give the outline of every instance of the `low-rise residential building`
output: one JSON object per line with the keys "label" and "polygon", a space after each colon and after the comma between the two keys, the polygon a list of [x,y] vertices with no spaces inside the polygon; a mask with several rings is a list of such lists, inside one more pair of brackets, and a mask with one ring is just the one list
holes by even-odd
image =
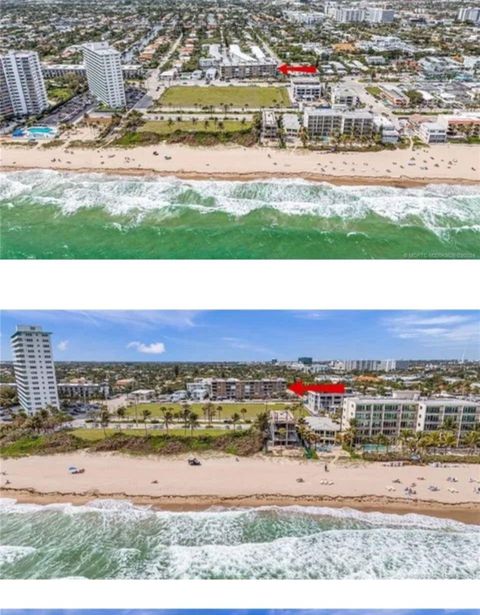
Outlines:
{"label": "low-rise residential building", "polygon": [[437,123],[446,130],[448,137],[463,136],[480,136],[480,112],[473,112],[471,113],[465,113],[454,115],[439,115],[437,119]]}
{"label": "low-rise residential building", "polygon": [[204,69],[213,67],[217,69],[222,79],[236,79],[274,77],[277,73],[277,62],[266,54],[258,45],[250,45],[250,53],[245,53],[238,44],[232,44],[227,47],[217,44],[208,46],[208,56],[200,58],[199,63],[200,68]]}
{"label": "low-rise residential building", "polygon": [[[74,75],[81,78],[86,78],[86,70],[84,64],[42,64],[42,73],[45,78],[53,78]],[[141,64],[122,64],[121,67],[124,78],[131,79],[136,78],[140,78],[144,76],[144,70]]]}
{"label": "low-rise residential building", "polygon": [[331,92],[331,101],[332,105],[342,105],[351,108],[358,106],[360,100],[356,92],[351,88],[339,85],[341,86],[334,87]]}
{"label": "low-rise residential building", "polygon": [[298,115],[293,113],[287,113],[282,116],[282,123],[284,134],[285,139],[288,141],[292,141],[298,138],[301,128],[301,123]]}
{"label": "low-rise residential building", "polygon": [[373,115],[367,111],[347,111],[335,109],[325,109],[307,108],[304,113],[304,126],[309,136],[314,139],[327,138],[338,135],[348,135],[352,137],[371,137],[373,133]]}
{"label": "low-rise residential building", "polygon": [[211,400],[237,400],[277,398],[282,394],[286,392],[287,382],[284,378],[249,380],[242,380],[235,378],[208,378],[204,379],[198,379],[191,383],[187,383],[187,392],[198,390],[204,386],[208,394],[203,399],[207,397]]}
{"label": "low-rise residential building", "polygon": [[307,396],[306,406],[312,414],[316,415],[328,412],[334,412],[342,408],[345,397],[345,387],[342,383],[335,385],[323,385],[322,390],[312,391],[308,391]]}
{"label": "low-rise residential building", "polygon": [[400,91],[397,87],[389,85],[381,85],[380,88],[380,95],[387,101],[391,104],[396,107],[404,107],[408,106],[410,102],[408,97]]}
{"label": "low-rise residential building", "polygon": [[293,415],[290,411],[287,410],[283,411],[271,411],[269,417],[269,440],[273,446],[295,447],[299,444],[299,440],[297,432],[296,423]]}
{"label": "low-rise residential building", "polygon": [[411,430],[415,432],[431,432],[439,430],[447,419],[451,419],[454,426],[454,431],[458,439],[474,428],[475,424],[480,421],[480,402],[461,399],[416,399],[361,397],[354,397],[345,399],[342,417],[342,431],[349,428],[351,420],[355,418],[355,427],[358,440],[368,439],[380,434],[395,438],[399,436],[402,430]]}
{"label": "low-rise residential building", "polygon": [[305,422],[310,431],[314,432],[316,436],[316,441],[313,447],[317,450],[330,450],[335,445],[337,437],[341,428],[340,424],[327,417],[323,416],[321,417],[306,417]]}
{"label": "low-rise residential building", "polygon": [[445,143],[447,139],[447,131],[445,127],[440,124],[436,122],[420,122],[418,129],[418,135],[423,142],[428,144],[441,143]]}
{"label": "low-rise residential building", "polygon": [[268,110],[264,110],[262,114],[262,137],[265,139],[278,139],[278,123],[276,115],[274,111]]}
{"label": "low-rise residential building", "polygon": [[204,379],[199,378],[191,382],[186,384],[186,389],[189,397],[196,401],[202,401],[208,397],[209,393],[209,388],[206,383]]}
{"label": "low-rise residential building", "polygon": [[108,383],[95,383],[89,382],[84,379],[79,379],[74,381],[68,382],[58,383],[57,388],[59,396],[63,398],[81,399],[108,398],[110,391]]}
{"label": "low-rise residential building", "polygon": [[371,137],[373,132],[373,114],[367,111],[346,111],[343,115],[341,134],[353,137]]}
{"label": "low-rise residential building", "polygon": [[151,389],[140,389],[133,391],[127,395],[128,400],[133,400],[137,403],[144,403],[155,399],[156,395],[155,390]]}
{"label": "low-rise residential building", "polygon": [[304,111],[303,124],[310,138],[328,138],[336,134],[340,135],[342,128],[342,114],[340,111],[331,109],[321,109],[309,108]]}
{"label": "low-rise residential building", "polygon": [[308,102],[314,102],[319,100],[323,96],[324,90],[324,84],[319,81],[317,77],[300,77],[291,79],[290,84],[290,93],[292,100],[297,102],[301,101]]}

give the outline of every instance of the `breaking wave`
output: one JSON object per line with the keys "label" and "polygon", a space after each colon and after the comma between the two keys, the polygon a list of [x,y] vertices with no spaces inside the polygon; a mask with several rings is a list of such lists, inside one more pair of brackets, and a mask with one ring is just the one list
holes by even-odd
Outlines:
{"label": "breaking wave", "polygon": [[14,500],[1,500],[0,505],[1,540],[5,545],[0,552],[0,577],[5,578],[68,578],[211,579],[278,579],[432,578],[479,578],[480,527],[416,514],[402,515],[360,512],[355,510],[297,506],[226,509],[211,509],[199,512],[170,512],[134,505],[127,501],[98,500],[82,506],[68,504],[42,505],[17,504]]}

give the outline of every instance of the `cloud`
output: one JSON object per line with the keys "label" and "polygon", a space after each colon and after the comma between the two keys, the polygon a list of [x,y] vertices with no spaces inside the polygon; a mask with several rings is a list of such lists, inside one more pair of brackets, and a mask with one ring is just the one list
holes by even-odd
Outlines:
{"label": "cloud", "polygon": [[135,329],[153,329],[159,327],[164,327],[178,329],[189,329],[197,326],[196,320],[201,312],[189,310],[70,310],[59,311],[16,310],[7,312],[12,317],[16,318],[18,322],[33,322],[37,320],[54,324],[60,323],[64,325],[68,323],[77,324],[85,324],[100,328],[108,326],[124,326]]}
{"label": "cloud", "polygon": [[127,346],[127,348],[135,348],[138,352],[146,354],[162,354],[167,351],[164,343],[160,342],[154,342],[147,344],[141,342],[135,341],[131,341]]}
{"label": "cloud", "polygon": [[57,345],[57,349],[60,351],[66,351],[69,345],[69,340],[61,340]]}
{"label": "cloud", "polygon": [[316,321],[323,320],[329,317],[329,311],[311,311],[305,310],[307,311],[302,311],[294,312],[295,318],[306,320],[311,320]]}
{"label": "cloud", "polygon": [[433,346],[443,345],[448,346],[473,343],[480,346],[480,317],[476,314],[436,314],[408,313],[384,319],[384,324],[393,336],[400,339],[414,339],[426,345]]}

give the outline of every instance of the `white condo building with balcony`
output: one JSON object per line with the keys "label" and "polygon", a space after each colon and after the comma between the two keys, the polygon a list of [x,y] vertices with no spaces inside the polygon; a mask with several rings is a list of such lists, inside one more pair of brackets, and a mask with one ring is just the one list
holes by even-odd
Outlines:
{"label": "white condo building with balcony", "polygon": [[11,344],[14,360],[14,367],[18,398],[22,408],[27,414],[31,415],[49,406],[59,408],[59,403],[55,371],[50,337],[51,333],[43,331],[42,326],[18,325],[16,331],[11,337]]}
{"label": "white condo building with balcony", "polygon": [[34,51],[10,51],[0,56],[0,113],[3,118],[14,116],[18,117],[34,115],[38,115],[48,108],[48,101],[38,53]]}
{"label": "white condo building with balcony", "polygon": [[93,42],[82,45],[85,69],[90,93],[103,103],[114,109],[126,107],[126,100],[121,61],[121,54],[106,42]]}

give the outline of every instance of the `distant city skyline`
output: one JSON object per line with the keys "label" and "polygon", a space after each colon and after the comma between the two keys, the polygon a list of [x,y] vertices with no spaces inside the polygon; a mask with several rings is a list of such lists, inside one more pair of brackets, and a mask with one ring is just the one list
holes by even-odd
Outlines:
{"label": "distant city skyline", "polygon": [[350,311],[346,310],[330,311],[243,310],[229,311],[38,311],[3,311],[1,318],[1,346],[3,360],[12,360],[10,337],[20,324],[39,325],[52,333],[53,354],[56,361],[159,361],[163,362],[242,361],[295,360],[299,357],[311,356],[315,359],[453,359],[480,360],[480,311]]}

